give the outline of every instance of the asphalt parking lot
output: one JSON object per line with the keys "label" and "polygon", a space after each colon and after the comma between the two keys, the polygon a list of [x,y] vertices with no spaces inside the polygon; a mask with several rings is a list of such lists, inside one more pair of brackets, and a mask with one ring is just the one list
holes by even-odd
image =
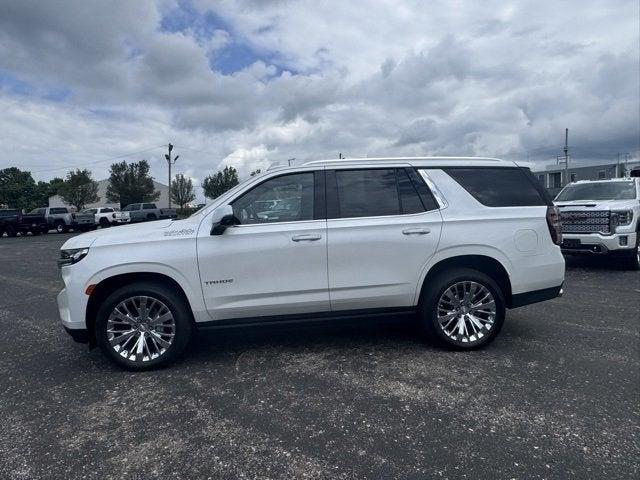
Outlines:
{"label": "asphalt parking lot", "polygon": [[640,273],[627,271],[606,260],[571,260],[568,265],[564,298],[510,311],[503,332],[489,348],[469,354],[438,350],[420,338],[411,324],[390,318],[378,324],[301,327],[290,329],[202,333],[180,363],[166,370],[140,374],[119,371],[96,351],[71,341],[58,322],[55,298],[62,285],[56,265],[57,251],[68,235],[51,234],[25,238],[0,238],[0,323],[1,387],[0,478],[313,478],[340,479],[369,478],[633,478],[640,470],[640,361],[639,357]]}

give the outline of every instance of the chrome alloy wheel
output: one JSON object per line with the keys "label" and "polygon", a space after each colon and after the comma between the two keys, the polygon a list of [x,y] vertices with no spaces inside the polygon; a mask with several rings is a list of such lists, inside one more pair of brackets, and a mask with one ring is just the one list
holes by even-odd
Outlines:
{"label": "chrome alloy wheel", "polygon": [[473,281],[462,281],[452,285],[443,292],[438,301],[437,308],[437,317],[438,323],[443,332],[452,340],[465,343],[475,342],[487,335],[493,326],[496,316],[496,306],[495,299],[490,290],[483,285]]}
{"label": "chrome alloy wheel", "polygon": [[146,296],[134,296],[121,301],[112,311],[107,321],[107,339],[112,349],[124,358],[137,363],[151,361],[163,355],[171,346],[175,337],[176,323],[172,313],[164,303],[157,299]]}

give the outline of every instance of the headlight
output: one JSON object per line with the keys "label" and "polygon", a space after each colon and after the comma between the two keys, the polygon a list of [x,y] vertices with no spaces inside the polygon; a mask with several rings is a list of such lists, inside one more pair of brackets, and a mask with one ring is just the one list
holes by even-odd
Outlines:
{"label": "headlight", "polygon": [[77,263],[85,257],[89,253],[89,248],[81,248],[79,249],[69,249],[60,251],[60,258],[58,261],[58,266],[59,268]]}
{"label": "headlight", "polygon": [[623,210],[621,211],[613,211],[611,215],[611,219],[614,226],[626,226],[631,224],[633,219],[633,210]]}

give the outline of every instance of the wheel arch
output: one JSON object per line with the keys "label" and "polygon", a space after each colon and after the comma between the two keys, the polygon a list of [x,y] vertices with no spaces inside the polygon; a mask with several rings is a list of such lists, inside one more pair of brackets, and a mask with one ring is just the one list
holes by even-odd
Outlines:
{"label": "wheel arch", "polygon": [[176,293],[181,297],[188,309],[188,313],[192,322],[195,322],[191,303],[180,283],[168,275],[156,272],[132,272],[113,275],[103,279],[94,286],[88,301],[85,314],[85,320],[88,333],[90,349],[96,346],[95,326],[97,314],[101,304],[112,292],[121,287],[129,284],[141,282],[150,282],[170,287]]}
{"label": "wheel arch", "polygon": [[424,294],[432,280],[441,272],[457,268],[468,268],[480,271],[493,279],[498,285],[502,291],[505,301],[506,307],[511,308],[512,300],[512,288],[509,274],[502,262],[492,256],[481,254],[463,254],[448,257],[440,260],[433,264],[428,270],[420,286],[418,300],[418,307],[421,304]]}

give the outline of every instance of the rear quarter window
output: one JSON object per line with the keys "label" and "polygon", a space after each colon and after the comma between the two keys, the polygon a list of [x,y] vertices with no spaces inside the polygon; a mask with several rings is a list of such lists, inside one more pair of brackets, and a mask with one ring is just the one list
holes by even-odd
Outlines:
{"label": "rear quarter window", "polygon": [[531,173],[521,168],[506,168],[502,167],[494,168],[470,168],[445,168],[444,171],[450,176],[479,202],[484,205],[490,207],[542,206],[550,205],[550,199],[537,180],[533,177]]}

